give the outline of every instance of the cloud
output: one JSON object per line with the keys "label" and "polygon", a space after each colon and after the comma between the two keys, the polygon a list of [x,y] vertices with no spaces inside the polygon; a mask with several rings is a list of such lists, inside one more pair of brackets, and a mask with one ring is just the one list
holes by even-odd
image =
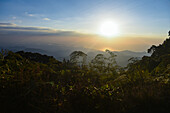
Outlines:
{"label": "cloud", "polygon": [[80,36],[84,34],[82,34],[74,31],[70,31],[60,30],[54,29],[42,27],[35,27],[19,26],[15,25],[17,24],[7,23],[0,23],[0,34],[11,35],[30,35],[43,36],[41,35],[46,36]]}
{"label": "cloud", "polygon": [[136,51],[140,51],[147,50],[151,45],[160,43],[164,40],[163,38],[149,37],[139,37],[131,35],[134,37],[127,36],[114,38],[109,40],[103,37],[97,36],[97,35],[78,33],[80,32],[65,30],[61,30],[49,28],[41,27],[34,27],[20,26],[10,23],[0,23],[0,45],[5,44],[3,45],[7,44],[11,45],[12,44],[17,44],[24,43],[22,44],[30,43],[30,44],[34,43],[38,44],[43,43],[45,44],[50,43],[54,43],[70,45],[85,47],[96,49],[111,48],[115,50],[122,50],[126,49]]}
{"label": "cloud", "polygon": [[43,18],[43,20],[45,20],[49,21],[51,19],[47,18]]}
{"label": "cloud", "polygon": [[15,15],[13,18],[12,16],[12,19],[16,19]]}
{"label": "cloud", "polygon": [[36,15],[32,14],[31,14],[27,12],[25,12],[25,15],[32,17]]}
{"label": "cloud", "polygon": [[5,30],[15,30],[13,29],[20,30],[51,30],[47,28],[35,27],[27,27],[13,26],[0,26],[0,29]]}
{"label": "cloud", "polygon": [[42,14],[37,14],[33,13],[35,14],[31,13],[25,12],[25,15],[31,17],[37,17],[37,18],[41,17],[41,18],[45,16]]}
{"label": "cloud", "polygon": [[32,14],[28,14],[28,16],[35,16]]}
{"label": "cloud", "polygon": [[0,23],[0,30],[9,30],[7,31],[14,30],[19,30],[17,31],[22,30],[29,30],[27,31],[32,30],[48,30],[48,31],[53,29],[42,27],[31,27],[19,26],[15,25],[17,24],[7,23]]}
{"label": "cloud", "polygon": [[37,17],[39,15],[37,14],[33,14],[26,12],[25,11],[25,15],[31,17]]}
{"label": "cloud", "polygon": [[[79,33],[75,31],[60,30],[48,28],[39,27],[35,27],[17,26],[19,25],[12,26],[10,26],[14,24],[8,23],[0,23],[0,25],[7,25],[5,26],[0,26],[0,46],[8,46],[22,44],[26,45],[27,44],[34,45],[36,46],[38,44],[43,44],[48,45],[46,44],[53,43],[62,44],[79,46],[80,44],[82,47],[82,41],[85,45],[84,41],[85,43],[87,41],[86,38],[90,37],[91,40],[92,38],[90,35]],[[53,49],[55,49],[54,47]]]}
{"label": "cloud", "polygon": [[9,26],[16,26],[16,24],[10,23],[0,23],[0,27]]}

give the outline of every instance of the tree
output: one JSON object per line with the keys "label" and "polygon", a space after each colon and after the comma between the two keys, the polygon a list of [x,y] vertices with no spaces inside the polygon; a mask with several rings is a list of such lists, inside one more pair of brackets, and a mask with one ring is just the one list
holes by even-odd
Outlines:
{"label": "tree", "polygon": [[96,69],[100,72],[106,71],[105,70],[105,61],[106,59],[104,55],[102,54],[97,54],[93,60],[91,61],[92,67]]}
{"label": "tree", "polygon": [[115,74],[118,67],[115,59],[116,55],[112,52],[109,50],[104,51],[110,55],[108,57],[106,54],[106,56],[102,54],[97,54],[95,58],[91,61],[91,64],[94,66],[92,67],[98,69],[99,72],[110,73],[114,73]]}
{"label": "tree", "polygon": [[77,65],[84,66],[86,63],[87,58],[87,54],[83,53],[85,52],[79,51],[75,51],[71,53],[70,56],[70,62]]}
{"label": "tree", "polygon": [[116,55],[112,52],[110,50],[106,49],[105,52],[106,52],[110,55],[109,56],[107,59],[108,62],[107,66],[108,72],[110,72],[115,73],[117,68],[118,68],[117,61],[116,63],[115,57],[118,55]]}
{"label": "tree", "polygon": [[5,56],[7,56],[8,52],[7,50],[2,49],[0,53],[0,58],[3,62]]}
{"label": "tree", "polygon": [[148,53],[153,53],[156,49],[157,47],[154,45],[153,45],[148,49]]}

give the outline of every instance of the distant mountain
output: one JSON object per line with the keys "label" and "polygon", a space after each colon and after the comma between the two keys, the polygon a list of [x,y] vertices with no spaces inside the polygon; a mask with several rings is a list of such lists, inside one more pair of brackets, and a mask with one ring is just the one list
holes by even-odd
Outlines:
{"label": "distant mountain", "polygon": [[[72,47],[63,45],[51,44],[49,45],[43,45],[35,47],[36,46],[31,47],[19,46],[6,47],[6,49],[13,51],[13,52],[22,51],[35,53],[46,54],[46,55],[53,56],[58,60],[62,61],[64,58],[68,60],[69,59],[69,55],[74,51],[78,51],[76,50],[82,51],[88,55],[87,61],[89,62],[90,61],[98,54],[102,54],[107,55],[104,51],[102,51],[91,49],[79,47]],[[128,64],[128,60],[132,57],[138,57],[136,58],[141,59],[143,56],[147,56],[151,55],[145,52],[135,52],[127,50],[123,51],[113,51],[114,54],[117,55],[116,60],[118,64],[119,65],[123,67],[124,67]],[[1,48],[3,48],[2,46]]]}
{"label": "distant mountain", "polygon": [[[123,51],[112,51],[116,56],[117,54],[116,59],[116,60],[118,64],[119,65],[123,67],[124,67],[129,63],[128,60],[132,57],[136,57],[140,60],[143,56],[149,56],[151,55],[145,52],[135,52],[127,50]],[[89,60],[93,59],[97,54],[103,54],[107,55],[105,52],[101,51],[92,51],[94,52],[89,52],[87,53],[88,57]]]}
{"label": "distant mountain", "polygon": [[116,60],[118,64],[119,65],[123,67],[124,67],[129,63],[128,60],[133,57],[137,57],[139,60],[144,56],[149,56],[151,55],[145,52],[134,52],[132,51],[126,50],[124,51],[115,51],[113,52],[117,55]]}
{"label": "distant mountain", "polygon": [[[14,46],[12,47],[4,48],[14,52],[21,51],[29,52],[38,53],[45,54],[48,52],[42,49],[34,48],[28,48],[24,46]],[[3,48],[2,46],[1,48]]]}

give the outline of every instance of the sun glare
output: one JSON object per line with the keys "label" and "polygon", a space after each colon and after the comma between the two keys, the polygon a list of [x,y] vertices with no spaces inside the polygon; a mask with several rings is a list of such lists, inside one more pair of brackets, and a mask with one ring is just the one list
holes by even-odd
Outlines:
{"label": "sun glare", "polygon": [[106,21],[102,23],[101,24],[99,30],[99,34],[106,37],[113,37],[118,35],[119,34],[119,30],[117,24],[112,21]]}

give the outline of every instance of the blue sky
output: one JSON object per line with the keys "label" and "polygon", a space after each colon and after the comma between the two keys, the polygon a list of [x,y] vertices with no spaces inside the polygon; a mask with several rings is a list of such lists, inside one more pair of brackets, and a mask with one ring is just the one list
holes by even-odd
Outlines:
{"label": "blue sky", "polygon": [[119,25],[120,32],[122,37],[125,36],[133,36],[131,37],[138,36],[145,36],[155,38],[163,38],[167,35],[167,31],[170,30],[170,13],[169,15],[170,7],[170,0],[0,0],[0,23],[11,23],[24,27],[28,26],[35,27],[46,27],[52,29],[73,31],[85,33],[90,34],[96,34],[98,30],[100,24],[103,21],[110,19]]}

